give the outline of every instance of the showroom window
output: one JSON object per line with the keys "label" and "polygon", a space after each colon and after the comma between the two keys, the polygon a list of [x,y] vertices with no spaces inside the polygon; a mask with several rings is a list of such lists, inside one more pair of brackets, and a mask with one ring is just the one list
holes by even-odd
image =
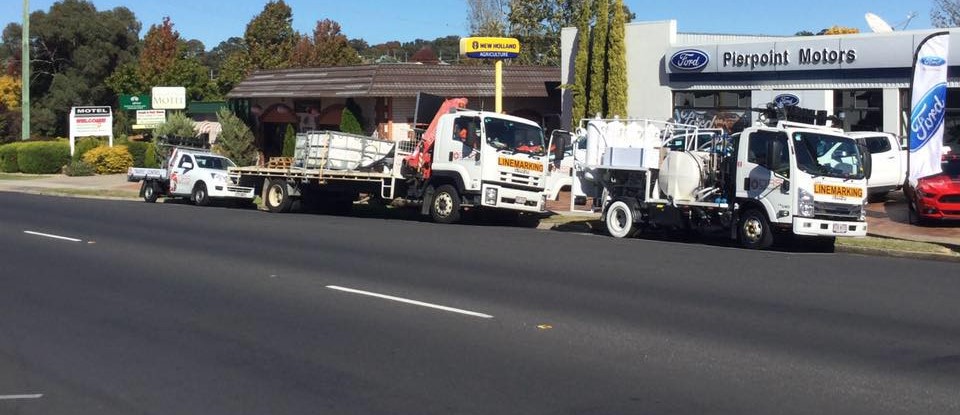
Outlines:
{"label": "showroom window", "polygon": [[730,133],[738,132],[749,126],[751,98],[751,91],[674,91],[674,121],[685,124],[696,125],[701,128],[721,128]]}
{"label": "showroom window", "polygon": [[[949,88],[947,94],[947,110],[945,118],[944,145],[950,147],[952,152],[956,152],[960,153],[960,89],[954,88]],[[911,101],[908,89],[901,89],[901,110],[903,119],[909,118],[911,111]],[[902,134],[908,136],[908,124],[904,124]]]}
{"label": "showroom window", "polygon": [[844,118],[843,126],[846,131],[882,131],[883,125],[883,94],[881,89],[868,89],[866,90],[835,90],[834,95],[834,113]]}

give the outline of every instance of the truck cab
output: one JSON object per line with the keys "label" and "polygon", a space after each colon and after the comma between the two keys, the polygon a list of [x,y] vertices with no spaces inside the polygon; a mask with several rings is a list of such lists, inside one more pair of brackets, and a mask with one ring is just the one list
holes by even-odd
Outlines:
{"label": "truck cab", "polygon": [[534,122],[521,118],[502,114],[468,110],[463,110],[443,115],[440,119],[436,131],[429,182],[433,190],[433,195],[425,199],[425,208],[437,222],[448,222],[458,220],[460,207],[468,206],[538,213],[545,210],[544,191],[549,159],[542,129]]}
{"label": "truck cab", "polygon": [[736,158],[730,165],[734,169],[733,180],[729,182],[737,203],[741,205],[739,236],[746,245],[769,246],[773,239],[772,227],[798,235],[819,236],[866,236],[867,230],[865,219],[866,183],[871,167],[869,156],[857,142],[838,129],[781,121],[776,127],[753,127],[745,130],[735,138]]}

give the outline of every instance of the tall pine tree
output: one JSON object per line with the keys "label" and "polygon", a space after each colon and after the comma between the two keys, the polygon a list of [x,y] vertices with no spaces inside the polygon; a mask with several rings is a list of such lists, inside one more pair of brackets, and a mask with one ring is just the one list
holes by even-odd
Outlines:
{"label": "tall pine tree", "polygon": [[591,62],[591,71],[589,89],[588,112],[588,116],[592,117],[599,114],[603,117],[606,112],[606,58],[607,36],[609,16],[609,7],[608,0],[597,0],[596,21],[593,31]]}
{"label": "tall pine tree", "polygon": [[574,65],[574,76],[572,92],[573,93],[572,122],[575,127],[581,119],[585,118],[587,106],[587,101],[590,42],[590,25],[591,15],[590,0],[584,0],[578,20],[577,41],[577,50]]}
{"label": "tall pine tree", "polygon": [[606,86],[607,104],[607,116],[614,116],[627,117],[627,78],[625,38],[625,28],[626,18],[623,6],[623,0],[615,0],[612,20],[610,24],[607,53],[607,82]]}

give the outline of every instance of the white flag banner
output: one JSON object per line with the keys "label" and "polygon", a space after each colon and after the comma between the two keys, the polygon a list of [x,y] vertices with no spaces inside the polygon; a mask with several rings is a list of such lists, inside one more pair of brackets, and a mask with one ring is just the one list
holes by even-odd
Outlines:
{"label": "white flag banner", "polygon": [[909,152],[909,182],[916,186],[917,179],[942,172],[941,162],[946,109],[948,54],[949,32],[940,32],[927,37],[920,45],[916,54],[911,94],[912,99],[910,123]]}

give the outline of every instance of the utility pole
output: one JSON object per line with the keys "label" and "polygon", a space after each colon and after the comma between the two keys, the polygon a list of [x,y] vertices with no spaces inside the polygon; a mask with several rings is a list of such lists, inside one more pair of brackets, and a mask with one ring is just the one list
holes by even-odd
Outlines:
{"label": "utility pole", "polygon": [[22,64],[21,69],[21,114],[22,118],[21,139],[26,141],[30,136],[30,53],[29,30],[29,0],[23,0],[23,15],[21,47],[22,50],[21,57]]}

